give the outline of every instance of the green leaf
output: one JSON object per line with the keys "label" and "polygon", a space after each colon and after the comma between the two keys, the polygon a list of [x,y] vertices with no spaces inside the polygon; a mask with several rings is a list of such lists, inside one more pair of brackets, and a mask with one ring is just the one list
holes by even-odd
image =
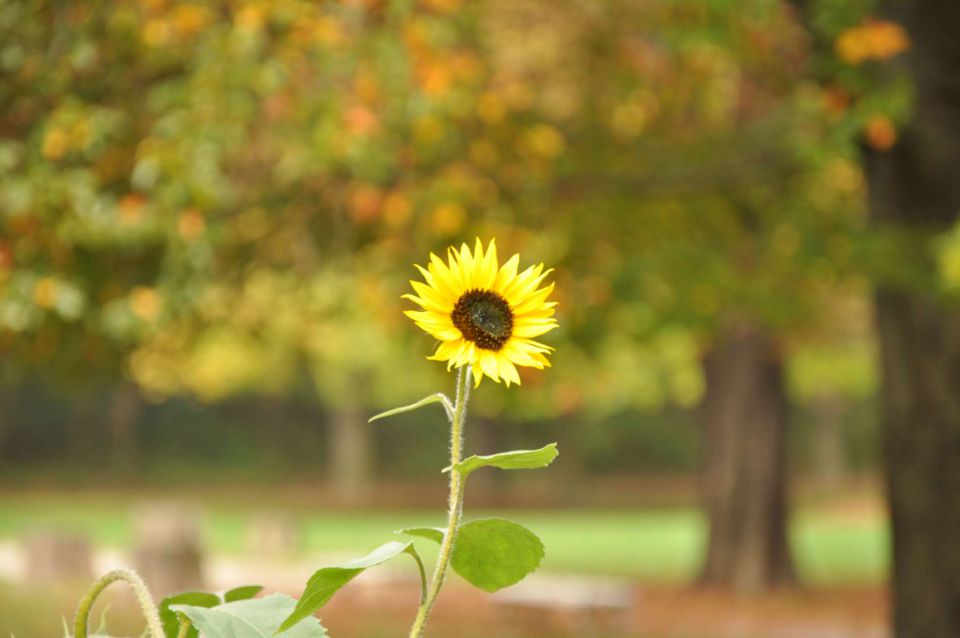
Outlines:
{"label": "green leaf", "polygon": [[519,450],[484,456],[471,456],[456,465],[456,469],[461,472],[464,476],[481,467],[496,467],[502,469],[535,469],[548,466],[558,456],[557,443],[551,443],[539,449],[533,450]]}
{"label": "green leaf", "polygon": [[[174,595],[163,599],[160,604],[158,610],[160,618],[166,638],[177,638],[180,624],[175,611],[171,609],[171,605],[188,605],[206,608],[215,607],[223,602],[219,596],[209,592],[191,591]],[[198,638],[199,634],[195,627],[191,627],[187,634],[187,638]]]}
{"label": "green leaf", "polygon": [[445,534],[445,528],[420,527],[418,528],[410,528],[399,530],[396,533],[422,537],[436,542],[439,544],[441,543]]}
{"label": "green leaf", "polygon": [[[544,546],[537,536],[519,524],[501,518],[487,518],[464,524],[459,529],[451,558],[451,566],[461,577],[482,590],[493,592],[518,582],[538,567],[544,556]],[[434,528],[409,528],[401,533],[427,538],[438,543],[442,542],[445,532]]]}
{"label": "green leaf", "polygon": [[[225,592],[221,595],[210,592],[193,591],[180,593],[166,598],[161,602],[158,610],[166,638],[178,638],[180,622],[175,613],[169,609],[172,604],[183,604],[207,608],[213,607],[226,602],[233,602],[252,598],[262,591],[263,587],[258,585],[249,585],[234,588]],[[187,638],[198,638],[199,634],[195,627],[191,627],[187,633]]]}
{"label": "green leaf", "polygon": [[[205,638],[267,638],[279,633],[281,622],[290,615],[297,603],[293,598],[282,594],[274,594],[263,598],[242,600],[223,604],[215,607],[203,607],[180,604],[171,606],[172,611],[177,611],[186,615],[199,630]],[[292,624],[288,632],[284,632],[285,638],[323,638],[327,636],[326,631],[316,618],[305,618],[300,621]]]}
{"label": "green leaf", "polygon": [[228,603],[242,600],[246,600],[254,597],[263,590],[263,586],[255,585],[250,585],[248,586],[242,586],[231,589],[227,591],[223,594],[223,600]]}
{"label": "green leaf", "polygon": [[405,406],[392,409],[378,414],[370,418],[367,422],[372,422],[380,419],[412,411],[434,403],[442,403],[449,420],[453,418],[453,407],[449,399],[442,393],[437,393],[428,396],[412,404]]}
{"label": "green leaf", "polygon": [[422,563],[411,541],[406,543],[393,541],[383,545],[364,557],[340,566],[322,568],[313,574],[307,583],[306,587],[296,607],[280,627],[280,632],[292,626],[302,619],[311,615],[319,609],[341,588],[366,569],[383,563],[402,553],[410,554],[416,561],[420,570],[422,591],[425,587],[425,576]]}

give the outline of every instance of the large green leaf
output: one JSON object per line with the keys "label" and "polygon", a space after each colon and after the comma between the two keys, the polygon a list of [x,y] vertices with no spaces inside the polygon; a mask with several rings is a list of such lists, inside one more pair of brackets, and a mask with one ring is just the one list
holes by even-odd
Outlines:
{"label": "large green leaf", "polygon": [[[518,582],[538,567],[544,556],[544,546],[537,536],[519,524],[501,518],[487,518],[460,525],[451,558],[451,566],[456,573],[475,586],[489,592],[493,592]],[[439,543],[443,541],[445,530],[425,527],[401,530],[401,533],[427,538]]]}
{"label": "large green leaf", "polygon": [[416,561],[420,571],[422,591],[425,587],[425,575],[421,561],[411,541],[404,543],[393,541],[381,546],[368,555],[341,566],[323,568],[314,573],[309,580],[303,593],[295,608],[280,626],[281,631],[291,627],[302,619],[313,614],[319,609],[341,588],[366,569],[383,563],[402,553],[410,554]]}
{"label": "large green leaf", "polygon": [[[181,604],[171,606],[171,610],[185,614],[199,630],[205,638],[269,638],[280,632],[280,625],[296,607],[296,600],[283,594],[274,594],[263,598],[242,600],[222,604],[215,607],[204,607]],[[316,618],[305,618],[292,624],[288,631],[283,632],[284,638],[323,638],[327,636],[326,631]]]}
{"label": "large green leaf", "polygon": [[[180,622],[175,611],[171,609],[171,605],[187,605],[206,608],[214,607],[224,602],[218,595],[209,592],[189,591],[164,598],[159,605],[158,610],[161,622],[166,638],[178,638]],[[198,638],[198,630],[192,626],[187,633],[187,638]]]}
{"label": "large green leaf", "polygon": [[457,464],[455,468],[465,476],[477,469],[483,467],[494,467],[502,469],[535,469],[548,466],[558,455],[557,444],[551,443],[539,449],[533,450],[519,450],[483,456],[474,455]]}

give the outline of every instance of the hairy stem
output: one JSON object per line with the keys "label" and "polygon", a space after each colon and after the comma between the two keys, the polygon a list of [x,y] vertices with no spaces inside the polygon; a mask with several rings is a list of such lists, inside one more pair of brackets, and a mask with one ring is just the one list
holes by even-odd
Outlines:
{"label": "hairy stem", "polygon": [[109,572],[96,581],[93,586],[79,604],[74,623],[74,638],[88,638],[87,628],[89,616],[95,601],[105,588],[117,581],[123,581],[129,584],[134,591],[142,612],[147,622],[147,638],[165,638],[157,608],[143,580],[133,570],[123,569],[117,569]]}
{"label": "hairy stem", "polygon": [[409,635],[410,638],[422,638],[427,620],[436,601],[442,586],[456,538],[462,512],[463,496],[463,481],[461,473],[456,469],[456,465],[462,460],[463,432],[471,381],[471,369],[468,365],[461,367],[458,371],[455,404],[451,425],[450,488],[448,522],[439,553],[437,562],[426,598],[421,604]]}

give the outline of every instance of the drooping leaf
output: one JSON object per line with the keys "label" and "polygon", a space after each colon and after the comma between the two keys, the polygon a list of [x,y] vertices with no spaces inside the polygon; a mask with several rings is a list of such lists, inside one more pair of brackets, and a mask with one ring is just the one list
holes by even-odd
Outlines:
{"label": "drooping leaf", "polygon": [[396,531],[402,534],[421,537],[441,543],[445,533],[445,529],[441,528],[427,527],[420,527],[416,528],[409,528]]}
{"label": "drooping leaf", "polygon": [[434,403],[441,403],[449,420],[453,415],[453,407],[449,399],[442,393],[437,393],[428,396],[412,404],[392,409],[378,414],[368,419],[368,423],[388,417],[412,411]]}
{"label": "drooping leaf", "polygon": [[535,469],[548,466],[558,456],[557,443],[551,443],[539,449],[533,450],[519,450],[483,456],[474,455],[457,464],[456,467],[464,476],[481,467],[494,467],[502,469]]}
{"label": "drooping leaf", "polygon": [[[517,583],[538,567],[544,556],[544,547],[539,538],[523,526],[508,520],[497,518],[488,518],[470,522],[460,526],[451,557],[451,566],[456,573],[475,586],[485,591],[492,592]],[[430,539],[438,543],[442,542],[445,532],[435,528],[409,528],[401,533]]]}
{"label": "drooping leaf", "polygon": [[316,612],[341,588],[366,569],[383,563],[402,553],[410,554],[416,561],[420,571],[422,588],[425,588],[425,576],[422,563],[411,541],[406,543],[392,541],[381,546],[366,556],[343,565],[323,568],[314,573],[308,581],[305,589],[296,606],[279,628],[281,632]]}
{"label": "drooping leaf", "polygon": [[[177,638],[180,624],[175,611],[171,609],[171,605],[188,605],[196,607],[210,608],[221,604],[223,600],[213,592],[189,591],[170,596],[163,599],[158,608],[160,619],[166,638]],[[187,638],[198,638],[199,634],[195,626],[188,629]]]}
{"label": "drooping leaf", "polygon": [[263,586],[255,585],[247,585],[234,588],[227,591],[223,594],[223,600],[228,603],[242,600],[246,600],[254,597],[263,590]]}
{"label": "drooping leaf", "polygon": [[[171,606],[171,610],[185,614],[199,630],[205,638],[269,638],[281,632],[280,625],[293,611],[297,603],[293,598],[282,594],[274,594],[263,598],[242,600],[223,604],[213,607],[204,607],[181,604]],[[290,626],[289,630],[282,632],[283,638],[323,638],[327,636],[326,631],[316,618],[304,618]]]}

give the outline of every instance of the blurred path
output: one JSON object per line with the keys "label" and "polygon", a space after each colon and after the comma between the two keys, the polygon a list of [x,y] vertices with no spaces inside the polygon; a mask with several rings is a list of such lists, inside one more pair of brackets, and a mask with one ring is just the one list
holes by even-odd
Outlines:
{"label": "blurred path", "polygon": [[[505,638],[579,637],[616,638],[640,637],[647,638],[889,638],[887,593],[884,588],[867,587],[788,591],[755,597],[741,597],[723,591],[686,588],[646,587],[619,579],[540,573],[517,585],[492,595],[474,590],[454,576],[440,599],[435,616],[437,634],[468,638],[495,635]],[[365,572],[335,597],[322,613],[325,624],[342,635],[368,636],[393,635],[408,622],[418,594],[418,584],[409,566],[399,562]],[[322,566],[340,563],[354,556],[350,555],[320,554],[294,560],[214,555],[206,560],[205,575],[209,589],[222,590],[241,584],[258,584],[297,596],[313,571]],[[0,580],[22,582],[25,557],[19,542],[4,538],[0,542]],[[97,574],[129,563],[129,556],[120,550],[99,548],[94,553],[94,568]]]}

